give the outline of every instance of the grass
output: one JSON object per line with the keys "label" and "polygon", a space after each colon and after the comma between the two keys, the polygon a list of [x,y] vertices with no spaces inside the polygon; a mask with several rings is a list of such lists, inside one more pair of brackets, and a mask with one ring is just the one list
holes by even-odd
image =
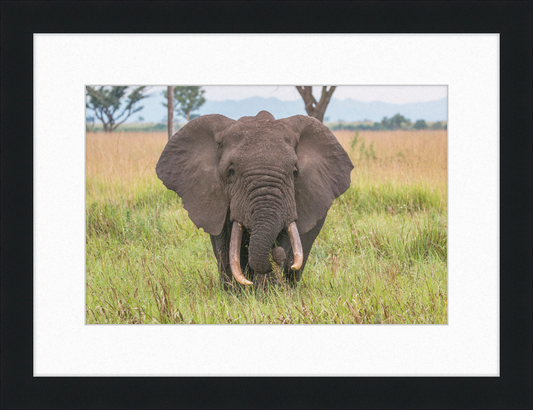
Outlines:
{"label": "grass", "polygon": [[334,132],[355,165],[350,189],[334,202],[323,229],[315,242],[301,282],[293,288],[282,283],[265,291],[223,291],[219,283],[217,267],[208,235],[194,227],[176,194],[166,189],[155,175],[154,167],[166,142],[166,133],[118,133],[111,135],[88,133],[87,138],[87,227],[86,250],[87,266],[86,323],[254,323],[275,324],[298,323],[447,323],[447,284],[446,131],[432,131]]}

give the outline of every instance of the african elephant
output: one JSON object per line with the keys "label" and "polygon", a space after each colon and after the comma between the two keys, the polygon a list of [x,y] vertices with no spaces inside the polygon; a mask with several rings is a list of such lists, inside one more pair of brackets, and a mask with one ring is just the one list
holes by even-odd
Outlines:
{"label": "african elephant", "polygon": [[324,223],[328,211],[333,201],[348,189],[353,166],[347,154],[330,130],[315,118],[299,115],[277,120],[268,111],[261,111],[254,117],[243,117],[235,121],[222,115],[205,115],[192,120],[172,136],[163,151],[156,166],[157,174],[167,188],[176,192],[182,199],[184,207],[195,225],[210,234],[212,245],[218,264],[220,278],[225,288],[233,283],[229,271],[242,286],[253,284],[243,275],[241,267],[248,266],[247,277],[255,281],[273,273],[272,261],[276,262],[292,284],[299,281],[313,243]]}

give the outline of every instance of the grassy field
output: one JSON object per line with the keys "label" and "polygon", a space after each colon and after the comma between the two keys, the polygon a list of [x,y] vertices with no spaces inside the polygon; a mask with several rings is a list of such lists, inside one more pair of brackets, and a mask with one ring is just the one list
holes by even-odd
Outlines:
{"label": "grassy field", "polygon": [[193,225],[176,194],[166,189],[156,176],[154,168],[167,139],[165,133],[118,133],[111,135],[88,133],[87,140],[86,323],[156,323],[250,323],[281,324],[288,323],[441,324],[447,322],[447,131],[334,132],[355,165],[350,189],[334,202],[323,229],[315,242],[301,282],[293,288],[283,284],[262,292],[222,290],[209,236]]}

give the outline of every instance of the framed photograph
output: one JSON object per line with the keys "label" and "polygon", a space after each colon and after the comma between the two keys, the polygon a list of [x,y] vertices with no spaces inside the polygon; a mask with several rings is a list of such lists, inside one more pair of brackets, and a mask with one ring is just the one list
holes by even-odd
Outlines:
{"label": "framed photograph", "polygon": [[447,324],[447,86],[327,86],[181,86],[165,86],[87,86],[86,167],[86,324],[285,324],[289,325],[358,324]]}
{"label": "framed photograph", "polygon": [[[4,360],[2,399],[7,407],[28,406],[28,396],[40,407],[165,407],[219,407],[229,406],[236,394],[230,386],[246,387],[238,406],[263,407],[256,394],[278,387],[290,391],[286,396],[265,398],[267,407],[322,406],[341,407],[452,406],[448,392],[452,388],[462,405],[527,407],[527,379],[516,363],[531,371],[530,334],[522,329],[531,319],[526,308],[532,297],[524,291],[532,283],[525,262],[531,217],[516,227],[515,238],[524,239],[507,249],[500,240],[512,232],[499,222],[526,215],[525,202],[510,201],[525,181],[513,171],[519,162],[526,174],[532,170],[524,150],[515,152],[515,165],[506,146],[511,131],[517,131],[512,146],[530,147],[531,113],[531,91],[512,94],[531,66],[531,56],[509,54],[509,38],[524,40],[522,35],[499,27],[489,31],[477,16],[478,32],[451,34],[444,23],[436,23],[440,29],[418,35],[399,28],[393,33],[350,33],[348,19],[318,34],[302,23],[298,33],[256,33],[274,12],[296,13],[295,3],[209,4],[199,31],[188,17],[199,5],[163,3],[149,8],[153,16],[168,14],[165,5],[173,9],[182,27],[177,34],[167,19],[160,30],[134,29],[120,17],[115,28],[103,23],[100,32],[58,21],[55,30],[34,20],[25,28],[9,27],[10,36],[22,33],[34,66],[25,70],[33,80],[33,154],[21,161],[34,172],[20,175],[18,185],[33,182],[33,207],[26,206],[25,236],[33,233],[33,253],[18,259],[25,284],[13,281],[14,258],[4,258],[2,298],[10,306],[2,312],[2,350],[16,351],[5,335],[17,335],[21,325],[7,318],[15,301],[5,288],[18,289],[29,303],[21,317],[34,321],[24,332],[25,359],[17,372],[11,371],[15,359]],[[358,86],[446,87],[447,106],[445,144],[434,134],[436,168],[422,169],[424,150],[413,141],[432,137],[420,132],[394,147],[395,160],[410,201],[376,201],[388,194],[402,196],[393,186],[380,183],[387,137],[365,134],[361,128],[333,136],[360,175],[347,171],[357,183],[337,196],[327,218],[338,225],[327,225],[319,234],[336,240],[319,242],[321,252],[308,260],[331,288],[337,286],[339,298],[318,297],[327,290],[314,283],[317,294],[296,295],[292,287],[282,291],[290,313],[256,324],[246,316],[250,295],[229,302],[221,289],[211,236],[219,232],[203,216],[177,206],[178,200],[163,172],[158,176],[167,187],[151,188],[155,175],[140,176],[136,166],[127,170],[125,152],[156,156],[166,144],[157,136],[152,153],[125,134],[122,139],[87,133],[88,86],[157,87],[171,85],[188,87],[334,85],[340,89]],[[438,5],[444,17],[463,10],[465,16],[497,15],[506,20],[531,10],[530,4],[505,6],[505,12],[491,5]],[[231,20],[231,7],[252,11],[266,10],[252,31],[245,22],[237,30],[220,23],[209,26],[223,10]],[[118,387],[100,400],[67,392],[60,400],[49,395],[68,386],[96,389],[102,383]],[[370,250],[382,244],[382,252],[408,248],[403,269],[374,259]],[[365,202],[380,211],[361,213],[367,224],[346,226],[350,216],[341,214],[344,205]],[[287,216],[283,226],[290,236],[282,263],[275,262],[283,275],[284,260],[297,265],[297,245],[287,228],[298,221]],[[74,3],[86,16],[115,14],[126,6],[108,2],[101,10],[92,4]],[[426,246],[431,255],[416,257],[416,247],[422,233],[434,232]],[[391,278],[403,272],[418,280],[393,291]],[[338,244],[351,242],[366,254],[351,261]],[[202,311],[200,297],[215,286],[218,302]],[[177,224],[184,229],[184,240],[159,242]],[[336,3],[336,14],[361,11],[356,3]],[[520,94],[523,105],[513,105],[513,115],[500,103]],[[314,22],[321,14],[325,3],[307,3]],[[138,286],[123,285],[129,279],[113,273],[125,271],[137,276]],[[131,6],[136,16],[147,15],[148,2]],[[186,276],[174,290],[170,267]],[[428,17],[430,3],[413,6],[420,17]],[[188,118],[178,139],[202,120]],[[6,9],[14,18],[26,13],[12,4]],[[350,283],[348,274],[358,267],[361,282]],[[400,213],[409,234],[391,222]],[[411,22],[405,3],[392,6]],[[411,200],[416,193],[427,196],[418,209]],[[419,118],[404,118],[399,127],[413,127]],[[383,397],[382,389],[397,393],[397,403]],[[511,346],[509,336],[517,329],[522,340]],[[367,12],[376,17],[384,6],[376,3]],[[3,198],[17,189],[3,181]],[[34,4],[40,10],[53,15],[54,6]],[[3,139],[15,122],[2,122]],[[134,304],[140,292],[150,292],[143,303]],[[315,279],[303,273],[306,292]],[[203,383],[215,392],[213,396],[201,394]],[[392,116],[369,122],[386,126]],[[189,197],[176,187],[186,209]],[[235,213],[232,222],[251,227]],[[520,56],[523,70],[509,63]],[[145,247],[131,248],[132,241],[144,241]],[[3,59],[2,71],[15,75]],[[531,21],[519,20],[531,34]],[[214,266],[206,276],[205,258]],[[394,302],[398,316],[385,308]],[[306,302],[322,305],[305,311]],[[511,265],[513,277],[502,277]],[[11,110],[2,103],[4,119]],[[158,388],[139,398],[157,382]],[[415,387],[419,393],[413,396],[405,394]],[[127,270],[115,268],[131,261]],[[294,182],[299,174],[287,174]],[[22,237],[14,232],[13,243]],[[129,213],[121,210],[127,202]]]}

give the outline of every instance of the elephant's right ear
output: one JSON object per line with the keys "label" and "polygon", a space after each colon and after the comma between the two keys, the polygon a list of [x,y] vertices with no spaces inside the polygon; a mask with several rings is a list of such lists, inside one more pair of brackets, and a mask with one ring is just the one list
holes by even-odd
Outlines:
{"label": "elephant's right ear", "polygon": [[350,185],[350,174],[354,167],[348,155],[331,131],[321,122],[315,118],[303,115],[296,115],[279,121],[285,124],[296,133],[295,151],[297,156],[297,162],[298,174],[294,181],[296,208],[298,216],[297,223],[298,233],[304,234],[314,227],[320,219],[325,217],[334,200],[346,191]]}
{"label": "elephant's right ear", "polygon": [[218,170],[219,158],[219,153],[216,135],[223,130],[236,122],[222,115],[205,115],[191,121],[177,132],[169,141],[163,151],[156,166],[157,175],[168,189],[175,191],[182,199],[184,206],[195,225],[211,235],[218,235],[222,231],[228,206],[228,201],[223,189],[223,184]]}

